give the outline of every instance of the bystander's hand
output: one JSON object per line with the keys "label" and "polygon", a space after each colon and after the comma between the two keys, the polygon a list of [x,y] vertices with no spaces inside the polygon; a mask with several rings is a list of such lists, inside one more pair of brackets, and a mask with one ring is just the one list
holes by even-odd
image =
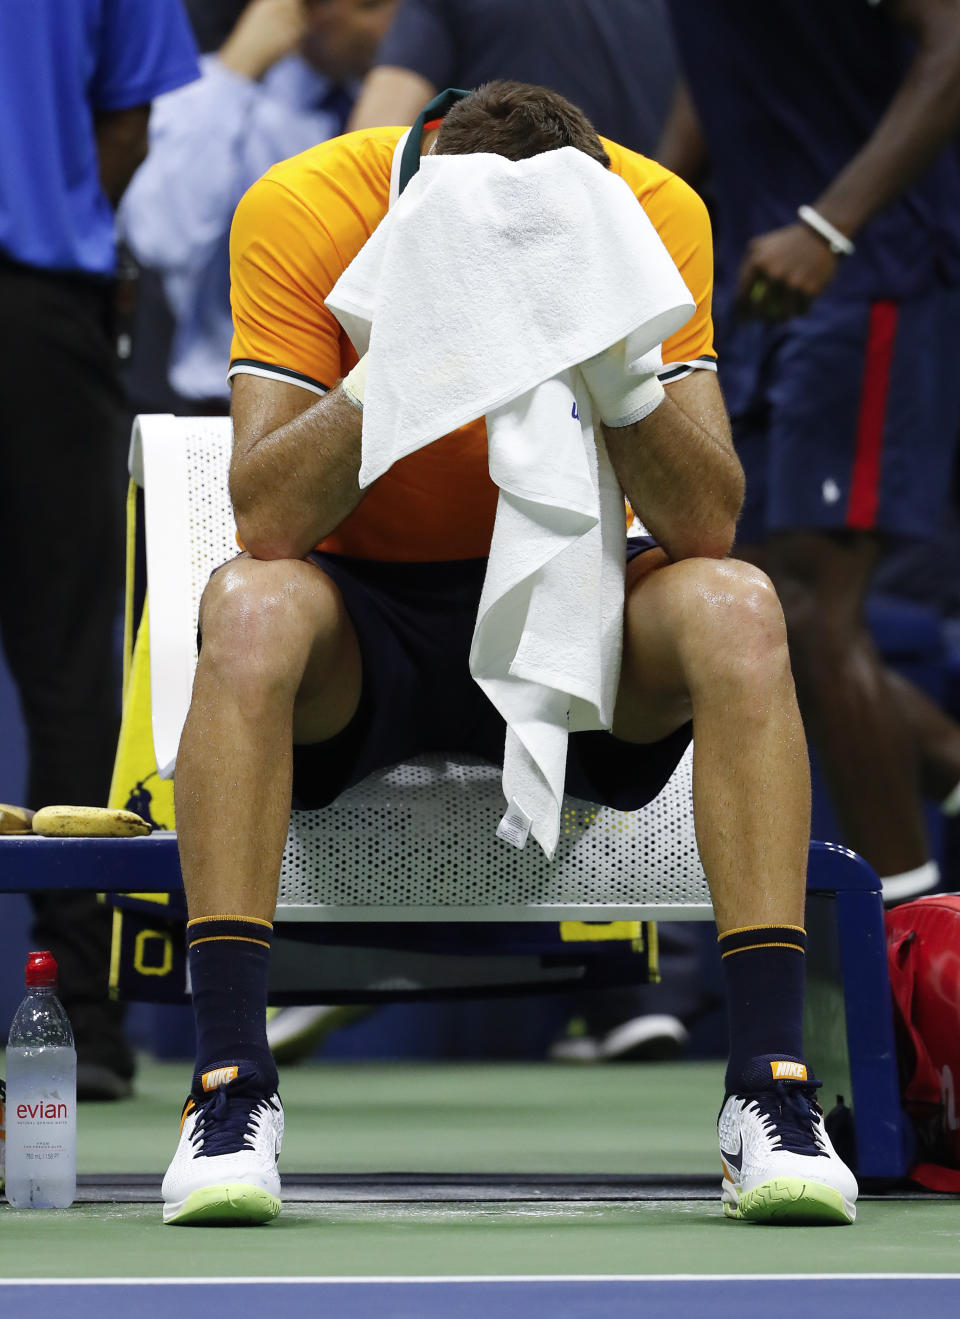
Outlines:
{"label": "bystander's hand", "polygon": [[230,35],[218,52],[218,60],[233,71],[253,79],[258,79],[277,61],[295,51],[305,31],[305,15],[302,0],[251,0],[241,14]]}
{"label": "bystander's hand", "polygon": [[802,223],[794,223],[753,238],[748,245],[740,273],[737,306],[741,315],[775,321],[781,321],[804,313],[830,282],[836,273],[838,258],[823,239]]}

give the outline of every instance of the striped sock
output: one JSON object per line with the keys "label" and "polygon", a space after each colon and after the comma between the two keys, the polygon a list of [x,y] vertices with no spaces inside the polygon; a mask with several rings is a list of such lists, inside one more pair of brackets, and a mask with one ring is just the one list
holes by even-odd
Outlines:
{"label": "striped sock", "polygon": [[806,935],[802,927],[791,925],[766,926],[758,925],[728,930],[718,937],[726,977],[730,1048],[726,1079],[727,1093],[752,1086],[756,1069],[749,1065],[757,1058],[774,1056],[786,1060],[803,1062],[803,1021]]}
{"label": "striped sock", "polygon": [[200,1093],[199,1076],[214,1067],[244,1061],[253,1062],[260,1074],[266,1095],[277,1089],[277,1070],[267,1042],[265,1018],[272,923],[243,916],[221,915],[190,920],[187,926],[188,958],[197,1035],[194,1092]]}

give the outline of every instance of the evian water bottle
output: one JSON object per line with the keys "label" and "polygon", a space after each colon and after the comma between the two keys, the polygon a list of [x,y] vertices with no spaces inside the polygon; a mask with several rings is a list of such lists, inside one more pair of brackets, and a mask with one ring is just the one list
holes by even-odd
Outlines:
{"label": "evian water bottle", "polygon": [[57,965],[50,952],[30,952],[25,971],[26,994],[12,1019],[6,1053],[6,1198],[14,1208],[65,1208],[74,1201],[76,1186],[76,1054],[70,1021],[56,995]]}

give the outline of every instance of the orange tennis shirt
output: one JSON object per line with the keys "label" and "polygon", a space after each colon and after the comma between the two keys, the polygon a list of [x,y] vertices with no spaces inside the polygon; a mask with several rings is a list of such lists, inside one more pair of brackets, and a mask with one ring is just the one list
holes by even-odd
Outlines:
{"label": "orange tennis shirt", "polygon": [[[388,211],[394,161],[404,128],[364,130],[331,140],[274,166],[245,194],[235,214],[231,234],[231,293],[234,333],[229,374],[251,373],[292,383],[321,395],[334,386],[358,359],[351,342],[324,302],[337,280]],[[319,547],[327,551],[364,558],[416,562],[485,557],[490,547],[498,490],[489,477],[485,425],[481,418],[399,461],[370,487],[360,504]],[[612,169],[628,182],[678,267],[697,307],[688,322],[664,343],[661,379],[666,383],[699,368],[716,369],[711,316],[712,242],[709,221],[702,201],[684,182],[651,160],[604,139]]]}

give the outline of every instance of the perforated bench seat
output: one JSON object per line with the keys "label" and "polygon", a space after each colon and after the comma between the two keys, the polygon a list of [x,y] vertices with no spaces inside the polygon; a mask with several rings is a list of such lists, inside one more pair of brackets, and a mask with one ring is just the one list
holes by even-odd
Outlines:
{"label": "perforated bench seat", "polygon": [[679,915],[708,920],[713,911],[691,824],[691,754],[689,750],[664,791],[641,812],[618,812],[566,797],[558,848],[551,862],[532,841],[521,851],[495,836],[504,805],[498,768],[471,757],[424,756],[371,777],[321,812],[294,812],[282,868],[277,919],[315,918],[340,919],[359,908],[374,908],[383,920],[464,919],[485,920],[636,918],[641,908],[645,919]]}

